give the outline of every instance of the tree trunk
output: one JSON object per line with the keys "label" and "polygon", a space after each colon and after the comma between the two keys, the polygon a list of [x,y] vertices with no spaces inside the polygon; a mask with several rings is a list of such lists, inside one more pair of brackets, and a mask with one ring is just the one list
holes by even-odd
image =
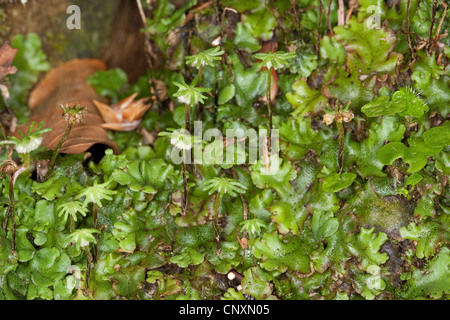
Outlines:
{"label": "tree trunk", "polygon": [[116,11],[115,17],[112,23],[110,39],[103,53],[100,57],[107,64],[108,68],[121,68],[128,76],[129,81],[133,83],[148,69],[148,65],[145,54],[145,37],[141,30],[143,26],[136,2],[132,0],[121,0]]}

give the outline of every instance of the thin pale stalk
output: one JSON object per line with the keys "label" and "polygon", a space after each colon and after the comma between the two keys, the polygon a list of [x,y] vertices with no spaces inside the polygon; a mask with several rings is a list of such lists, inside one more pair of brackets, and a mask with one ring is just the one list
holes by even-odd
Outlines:
{"label": "thin pale stalk", "polygon": [[319,0],[319,8],[318,25],[318,30],[317,47],[317,57],[319,60],[320,56],[320,45],[321,33],[321,29],[322,11],[322,2],[323,1]]}
{"label": "thin pale stalk", "polygon": [[[94,202],[93,207],[93,225],[94,229],[97,229],[98,225],[98,209],[96,204]],[[96,240],[96,244],[94,246],[94,264],[96,264],[98,259],[98,234],[96,233],[95,232],[94,236]]]}
{"label": "thin pale stalk", "polygon": [[184,194],[183,201],[183,206],[182,211],[184,216],[185,215],[187,211],[188,201],[188,187],[187,174],[187,170],[185,160],[185,152],[183,149],[182,173],[183,177]]}
{"label": "thin pale stalk", "polygon": [[279,14],[279,13],[275,5],[274,10],[270,9],[267,3],[267,0],[265,0],[265,8],[273,17],[277,22],[278,26],[280,29],[283,37],[283,41],[285,45],[285,47],[288,47],[285,31],[281,22],[278,15],[275,14],[276,11]]}
{"label": "thin pale stalk", "polygon": [[69,228],[70,233],[72,233],[75,228],[75,223],[74,219],[72,215],[70,215],[70,219]]}
{"label": "thin pale stalk", "polygon": [[24,154],[23,168],[27,168],[26,169],[30,167],[31,159],[30,153],[29,152]]}
{"label": "thin pale stalk", "polygon": [[16,251],[16,232],[15,219],[14,200],[14,179],[12,176],[10,180],[9,191],[9,206],[11,218],[11,222],[12,226],[11,225],[12,233],[12,251],[14,255]]}
{"label": "thin pale stalk", "polygon": [[[240,196],[243,206],[243,219],[245,222],[248,218],[248,208],[244,198],[243,194],[240,194]],[[231,169],[233,177],[235,180],[239,180],[238,179],[235,168],[233,166]],[[242,234],[242,238],[247,238],[248,236],[247,230],[244,229],[243,233]],[[243,248],[242,251],[242,261],[246,260],[245,259],[245,248]]]}
{"label": "thin pale stalk", "polygon": [[343,165],[344,143],[345,135],[343,124],[340,122],[336,121],[337,129],[338,129],[339,149],[338,157],[339,173],[343,172],[342,171]]}
{"label": "thin pale stalk", "polygon": [[89,281],[91,269],[91,265],[92,261],[93,260],[92,255],[89,249],[89,246],[85,246],[84,249],[86,253],[87,260],[86,273],[86,279],[84,291],[84,295],[87,297],[89,297]]}
{"label": "thin pale stalk", "polygon": [[412,45],[411,35],[410,30],[410,1],[412,0],[407,0],[407,16],[406,23],[407,33],[407,37],[408,45],[410,50],[412,62],[413,61],[415,60],[415,54],[414,49]]}
{"label": "thin pale stalk", "polygon": [[437,7],[437,0],[433,0],[432,13],[431,19],[431,23],[429,31],[428,39],[427,44],[427,48],[426,46],[427,52],[430,48],[432,43],[432,31],[434,26],[436,13]]}
{"label": "thin pale stalk", "polygon": [[268,69],[267,84],[267,91],[266,95],[268,112],[269,124],[269,132],[268,147],[268,151],[270,155],[271,149],[272,127],[272,114],[271,95],[271,81],[272,69]]}
{"label": "thin pale stalk", "polygon": [[434,50],[434,46],[438,44],[439,40],[439,35],[442,24],[446,16],[448,5],[445,3],[441,1],[441,5],[444,6],[444,11],[442,15],[439,23],[436,29],[434,40],[430,48],[430,52]]}
{"label": "thin pale stalk", "polygon": [[344,1],[342,0],[338,0],[338,26],[341,26],[345,25],[345,10]]}
{"label": "thin pale stalk", "polygon": [[190,106],[189,104],[185,104],[185,129],[190,132]]}
{"label": "thin pale stalk", "polygon": [[214,223],[215,237],[217,248],[217,253],[220,254],[220,242],[219,225],[218,221],[220,210],[221,198],[221,194],[218,192],[216,195],[216,197],[214,205]]}
{"label": "thin pale stalk", "polygon": [[294,12],[295,19],[297,24],[297,28],[299,39],[301,39],[301,25],[299,17],[297,11],[296,6],[296,2],[295,4],[294,0],[290,0],[291,5]]}
{"label": "thin pale stalk", "polygon": [[333,35],[333,31],[331,25],[331,21],[330,17],[331,11],[331,6],[332,0],[329,0],[328,5],[326,21],[327,21],[327,26],[330,34]]}
{"label": "thin pale stalk", "polygon": [[141,18],[141,19],[143,23],[145,27],[146,25],[146,16],[142,5],[141,0],[136,0],[138,8]]}
{"label": "thin pale stalk", "polygon": [[[243,206],[243,219],[244,221],[248,219],[248,210],[247,205],[245,201],[245,199],[242,193],[241,192],[240,196]],[[238,179],[237,174],[235,168],[236,167],[231,167],[231,171],[234,179],[237,181]]]}
{"label": "thin pale stalk", "polygon": [[11,221],[12,227],[11,225],[12,239],[12,252],[15,256],[16,254],[16,224],[15,220],[14,199],[14,189],[15,183],[17,179],[27,168],[22,166],[19,170],[18,170],[10,177],[9,190],[9,206],[6,213],[3,228],[6,231],[8,223],[9,217],[10,215],[11,217]]}
{"label": "thin pale stalk", "polygon": [[203,65],[201,65],[196,76],[193,80],[191,86],[195,87],[198,83],[200,85],[201,83],[203,71]]}
{"label": "thin pale stalk", "polygon": [[[203,68],[204,68],[203,65],[201,65],[198,72],[196,76],[193,80],[192,82],[192,86],[194,87],[198,84],[200,85],[202,80]],[[195,119],[198,120],[200,119],[201,115],[201,110],[200,105],[198,102],[196,105],[196,110]],[[188,129],[187,129],[187,130],[191,131]]]}
{"label": "thin pale stalk", "polygon": [[[144,43],[146,60],[149,66],[150,77],[151,81],[151,85],[153,89],[154,95],[156,99],[159,103],[161,102],[154,80],[153,65],[149,52],[151,52],[152,48],[152,46],[150,42],[150,38],[148,33],[144,33],[145,37]],[[136,0],[138,8],[144,28],[147,27],[147,21],[144,9],[142,5],[141,0]]]}
{"label": "thin pale stalk", "polygon": [[405,137],[408,138],[410,137],[411,133],[410,129],[412,125],[414,122],[413,117],[409,115],[405,116],[405,127],[406,129],[405,133]]}
{"label": "thin pale stalk", "polygon": [[9,219],[10,214],[13,213],[14,213],[14,194],[13,190],[14,184],[13,186],[12,181],[13,179],[11,175],[10,179],[9,190],[9,206],[7,210],[5,215],[5,219],[3,225],[3,230],[5,230],[6,231]]}

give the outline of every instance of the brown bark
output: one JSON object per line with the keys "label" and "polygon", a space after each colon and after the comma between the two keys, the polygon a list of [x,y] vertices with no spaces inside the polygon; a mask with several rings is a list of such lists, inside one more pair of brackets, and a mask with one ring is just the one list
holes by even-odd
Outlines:
{"label": "brown bark", "polygon": [[104,61],[109,68],[121,68],[128,76],[129,81],[133,83],[148,69],[148,65],[145,54],[145,35],[141,32],[142,26],[142,22],[136,2],[129,0],[121,0],[117,8],[116,14],[112,24],[111,33],[109,42],[100,58]]}

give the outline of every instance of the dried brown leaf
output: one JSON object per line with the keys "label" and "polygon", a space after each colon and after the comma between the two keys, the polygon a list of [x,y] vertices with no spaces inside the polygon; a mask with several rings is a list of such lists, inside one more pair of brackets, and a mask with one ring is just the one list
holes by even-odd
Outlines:
{"label": "dried brown leaf", "polygon": [[18,69],[14,66],[12,64],[18,50],[10,46],[9,43],[4,43],[0,49],[0,79],[5,76],[9,74],[14,74],[17,70]]}
{"label": "dried brown leaf", "polygon": [[148,101],[148,98],[134,100],[138,93],[136,93],[110,106],[95,100],[94,103],[98,109],[105,123],[101,125],[104,128],[117,131],[131,131],[136,129],[141,122],[142,118],[151,105]]}
{"label": "dried brown leaf", "polygon": [[[98,71],[106,69],[106,65],[100,60],[88,59],[74,59],[49,71],[44,78],[35,88],[30,95],[29,104],[31,111],[29,122],[35,121],[37,123],[44,121],[44,128],[52,128],[52,131],[46,133],[43,137],[42,145],[51,150],[55,148],[62,137],[67,127],[60,105],[65,105],[72,106],[78,104],[82,107],[86,108],[87,113],[83,116],[83,122],[74,126],[58,152],[72,154],[85,152],[91,147],[97,144],[103,144],[117,152],[117,147],[115,143],[108,138],[108,133],[102,126],[103,120],[96,106],[92,101],[94,100],[106,103],[104,99],[98,95],[94,89],[87,84],[87,78]],[[28,129],[29,123],[19,128],[23,131]]]}

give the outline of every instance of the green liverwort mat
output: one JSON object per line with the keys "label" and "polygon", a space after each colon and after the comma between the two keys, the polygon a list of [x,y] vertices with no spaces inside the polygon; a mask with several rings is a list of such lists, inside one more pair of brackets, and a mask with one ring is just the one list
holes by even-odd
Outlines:
{"label": "green liverwort mat", "polygon": [[[430,0],[401,0],[394,3],[368,0],[346,2],[326,0],[184,1],[140,1],[144,35],[150,64],[136,83],[131,83],[125,70],[114,68],[97,72],[85,81],[111,105],[133,95],[152,104],[133,131],[107,131],[109,139],[117,145],[117,153],[110,149],[74,154],[61,154],[45,148],[45,137],[53,125],[37,122],[18,135],[11,135],[10,109],[19,125],[28,121],[29,109],[27,100],[33,87],[53,66],[37,33],[15,35],[9,43],[18,50],[13,63],[18,72],[7,75],[0,62],[0,178],[0,299],[5,300],[322,300],[446,300],[450,298],[450,118],[450,67],[449,8],[442,2]],[[84,124],[91,120],[81,104],[57,106],[61,116],[77,115]],[[42,173],[52,156],[52,168]]]}

